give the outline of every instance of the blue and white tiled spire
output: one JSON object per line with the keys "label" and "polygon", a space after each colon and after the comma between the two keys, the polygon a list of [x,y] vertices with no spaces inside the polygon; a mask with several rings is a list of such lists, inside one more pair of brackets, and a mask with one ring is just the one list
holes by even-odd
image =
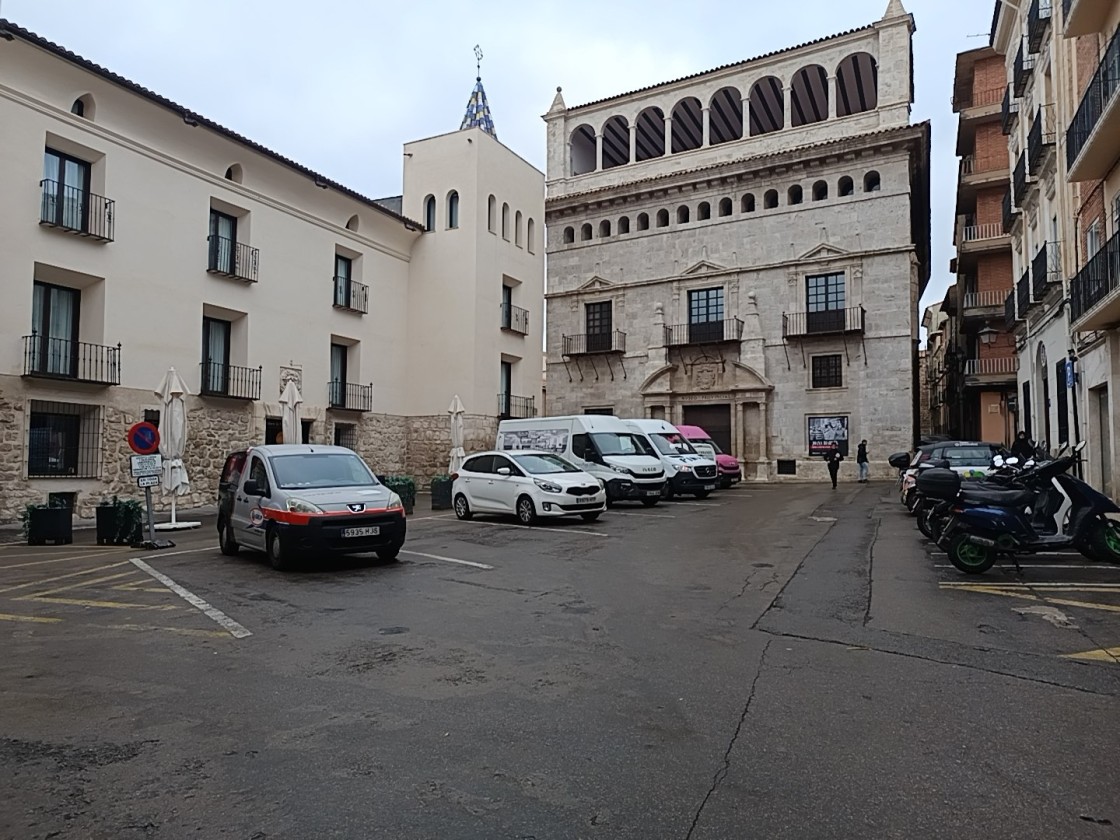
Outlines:
{"label": "blue and white tiled spire", "polygon": [[475,48],[477,76],[475,85],[472,91],[461,126],[461,130],[477,127],[488,133],[496,139],[497,135],[484,88],[481,80],[480,67],[482,52],[477,45]]}

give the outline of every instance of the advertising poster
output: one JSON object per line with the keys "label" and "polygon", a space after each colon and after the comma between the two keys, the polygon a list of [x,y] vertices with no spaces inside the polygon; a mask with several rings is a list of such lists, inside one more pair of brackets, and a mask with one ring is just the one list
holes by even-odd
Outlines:
{"label": "advertising poster", "polygon": [[568,428],[538,428],[534,429],[518,429],[501,431],[499,438],[499,450],[536,450],[557,453],[563,453],[567,447],[569,432]]}
{"label": "advertising poster", "polygon": [[843,456],[848,457],[848,441],[849,437],[848,422],[848,415],[838,416],[807,416],[808,448],[810,457],[822,457],[832,449],[833,442],[837,444]]}

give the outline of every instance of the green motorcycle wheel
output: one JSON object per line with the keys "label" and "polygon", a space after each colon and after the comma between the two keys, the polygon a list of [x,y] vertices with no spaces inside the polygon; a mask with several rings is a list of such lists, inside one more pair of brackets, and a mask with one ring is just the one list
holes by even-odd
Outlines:
{"label": "green motorcycle wheel", "polygon": [[1096,522],[1088,534],[1087,545],[1099,561],[1115,563],[1120,563],[1120,523],[1112,520]]}
{"label": "green motorcycle wheel", "polygon": [[997,554],[995,548],[978,545],[970,541],[968,535],[960,534],[952,537],[949,543],[947,551],[949,559],[954,567],[967,574],[982,574],[989,570],[996,562]]}

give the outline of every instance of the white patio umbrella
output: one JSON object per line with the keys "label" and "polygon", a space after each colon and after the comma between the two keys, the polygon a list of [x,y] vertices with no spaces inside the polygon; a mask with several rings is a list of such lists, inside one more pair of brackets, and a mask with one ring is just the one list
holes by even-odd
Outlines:
{"label": "white patio umbrella", "polygon": [[454,474],[461,468],[465,454],[463,447],[464,437],[464,421],[465,409],[457,393],[448,408],[450,419],[451,441],[449,468],[449,474]]}
{"label": "white patio umbrella", "polygon": [[302,442],[300,415],[300,406],[302,402],[302,398],[294,381],[289,380],[281,396],[282,426],[283,441],[287,444],[297,444]]}
{"label": "white patio umbrella", "polygon": [[177,525],[176,510],[178,497],[190,492],[190,481],[183,461],[188,431],[185,397],[190,393],[181,377],[172,366],[165,375],[155,393],[161,400],[160,441],[159,449],[163,459],[162,487],[163,493],[172,495],[171,524]]}

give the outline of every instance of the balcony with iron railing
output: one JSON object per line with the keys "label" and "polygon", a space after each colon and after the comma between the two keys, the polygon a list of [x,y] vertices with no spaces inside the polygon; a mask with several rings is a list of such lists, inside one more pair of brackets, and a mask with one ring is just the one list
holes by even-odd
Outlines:
{"label": "balcony with iron railing", "polygon": [[1007,295],[1004,304],[1004,309],[1005,325],[1007,330],[1013,330],[1016,324],[1020,319],[1017,309],[1017,304],[1016,300],[1017,294],[1016,289],[1012,289]]}
{"label": "balcony with iron railing", "polygon": [[1020,318],[1024,318],[1031,304],[1031,282],[1030,269],[1025,271],[1016,285],[1017,311]]}
{"label": "balcony with iron railing", "polygon": [[969,376],[983,376],[987,377],[1000,376],[1013,376],[1017,373],[1019,366],[1018,356],[995,356],[967,359],[964,363],[964,375]]}
{"label": "balcony with iron railing", "polygon": [[962,252],[978,252],[1004,248],[1007,244],[1007,235],[1004,230],[1002,222],[998,223],[977,223],[967,224],[963,218],[958,224],[957,239],[958,250]]}
{"label": "balcony with iron railing", "polygon": [[1030,177],[1026,152],[1021,152],[1017,160],[1012,175],[1012,186],[1017,204],[1021,207],[1024,199],[1027,195]]}
{"label": "balcony with iron railing", "polygon": [[328,384],[328,405],[331,409],[362,412],[372,411],[373,405],[373,384],[364,385],[346,382],[339,380],[331,380]]}
{"label": "balcony with iron railing", "polygon": [[501,306],[501,329],[510,332],[522,335],[527,335],[529,331],[529,314],[528,310],[504,302]]}
{"label": "balcony with iron railing", "polygon": [[1032,261],[1031,271],[1032,283],[1032,298],[1034,303],[1042,303],[1050,286],[1061,282],[1061,264],[1060,243],[1051,242],[1043,244]]}
{"label": "balcony with iron railing", "polygon": [[199,393],[203,396],[252,401],[260,400],[262,371],[261,367],[251,368],[206,360],[200,363],[201,384]]}
{"label": "balcony with iron railing", "polygon": [[334,276],[333,281],[333,306],[338,309],[346,310],[362,314],[368,313],[368,307],[369,287],[348,277]]}
{"label": "balcony with iron railing", "polygon": [[959,169],[959,174],[962,179],[974,173],[975,165],[975,156],[970,154],[961,158]]}
{"label": "balcony with iron railing", "polygon": [[211,234],[208,238],[208,253],[207,272],[251,282],[257,282],[259,255],[258,249],[233,239]]}
{"label": "balcony with iron railing", "polygon": [[1114,9],[1115,0],[1063,0],[1064,34],[1066,38],[1094,34],[1101,32],[1107,22],[1109,13]]}
{"label": "balcony with iron railing", "polygon": [[1003,197],[1002,204],[1003,231],[1007,234],[1011,233],[1020,214],[1020,210],[1015,204],[1011,187],[1008,187]]}
{"label": "balcony with iron railing", "polygon": [[1025,39],[1021,44],[1014,60],[1013,73],[1013,88],[1015,96],[1021,98],[1033,73],[1034,65],[1034,56],[1027,51]]}
{"label": "balcony with iron railing", "polygon": [[1089,259],[1070,283],[1071,318],[1074,330],[1087,332],[1114,327],[1120,324],[1120,231],[1112,236],[1098,252]]}
{"label": "balcony with iron railing", "polygon": [[1045,105],[1039,107],[1028,135],[1028,163],[1030,172],[1035,173],[1041,172],[1043,164],[1046,158],[1054,149],[1056,138],[1052,105]]}
{"label": "balcony with iron railing", "polygon": [[678,325],[665,325],[664,330],[664,343],[666,347],[739,342],[742,337],[744,322],[737,318],[724,320],[704,321]]}
{"label": "balcony with iron railing", "polygon": [[23,377],[40,378],[103,385],[119,385],[121,369],[121,345],[107,346],[50,337],[45,334],[34,333],[23,337]]}
{"label": "balcony with iron railing", "polygon": [[960,113],[966,118],[970,115],[966,112],[970,109],[984,109],[999,105],[1005,89],[1001,86],[976,90],[971,89],[966,91],[960,96],[954,96],[950,102],[955,113]]}
{"label": "balcony with iron railing", "polygon": [[984,291],[968,292],[964,294],[962,313],[965,317],[974,316],[986,316],[991,314],[989,310],[999,310],[1004,304],[1007,294],[1007,290],[986,290]]}
{"label": "balcony with iron railing", "polygon": [[1031,53],[1038,53],[1044,40],[1051,23],[1052,11],[1052,0],[1032,0],[1027,17],[1027,30],[1028,48]]}
{"label": "balcony with iron railing", "polygon": [[1120,28],[1112,38],[1092,79],[1089,83],[1076,113],[1066,133],[1066,149],[1069,181],[1103,180],[1116,164],[1120,151],[1116,139],[1120,134]]}
{"label": "balcony with iron railing", "polygon": [[783,313],[783,338],[798,338],[842,334],[863,333],[865,329],[866,313],[862,306],[852,308],[789,313]]}
{"label": "balcony with iron railing", "polygon": [[58,229],[102,242],[112,242],[114,237],[114,223],[115,201],[76,187],[66,186],[57,181],[44,179],[40,183],[41,192],[40,225]]}
{"label": "balcony with iron railing", "polygon": [[1020,107],[1018,101],[1012,97],[1012,90],[1009,84],[1005,90],[1001,110],[1001,124],[1002,132],[1005,136],[1010,135],[1017,120]]}
{"label": "balcony with iron railing", "polygon": [[626,353],[626,333],[617,330],[592,333],[562,336],[562,354],[567,357],[608,353]]}
{"label": "balcony with iron railing", "polygon": [[526,397],[503,393],[497,394],[498,411],[499,419],[519,419],[532,418],[536,416],[535,403],[535,397]]}

